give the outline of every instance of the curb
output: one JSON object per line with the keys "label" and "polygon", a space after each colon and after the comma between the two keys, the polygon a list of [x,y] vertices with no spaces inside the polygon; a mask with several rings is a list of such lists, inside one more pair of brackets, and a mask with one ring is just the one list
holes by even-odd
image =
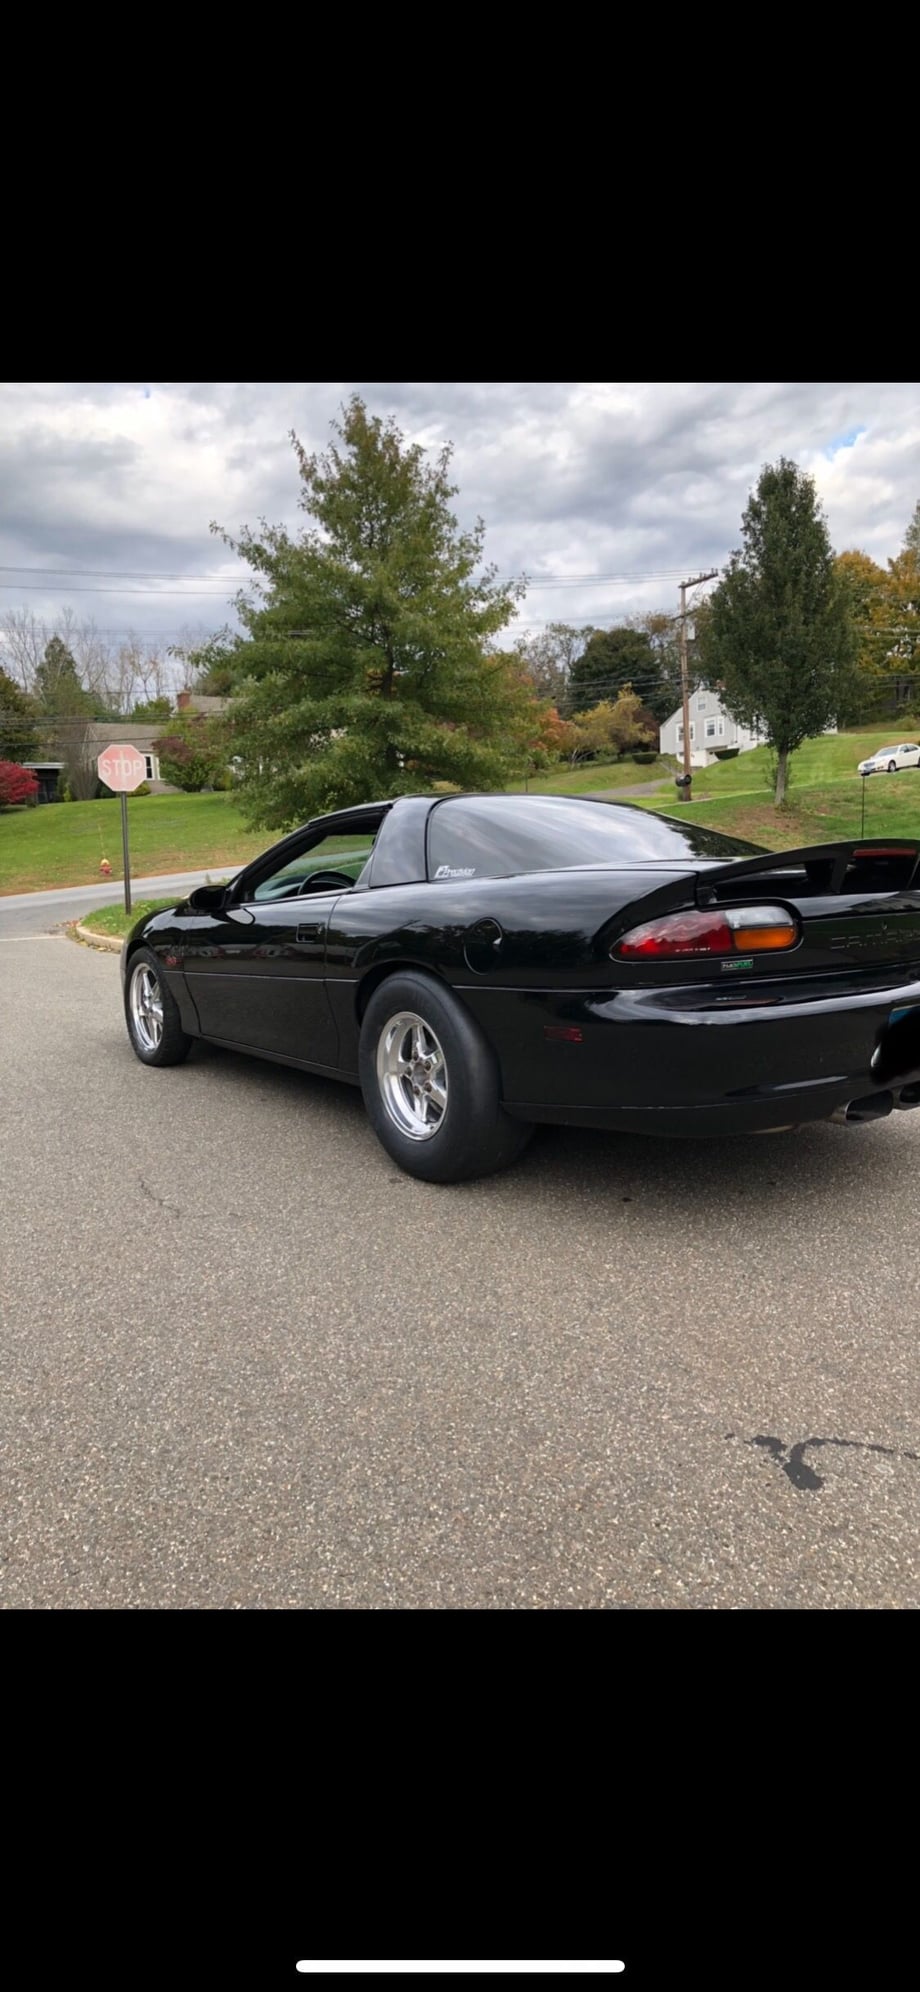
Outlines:
{"label": "curb", "polygon": [[78,939],[104,951],[109,951],[121,953],[124,945],[123,939],[106,935],[83,926],[80,922],[74,922],[69,924],[71,933]]}

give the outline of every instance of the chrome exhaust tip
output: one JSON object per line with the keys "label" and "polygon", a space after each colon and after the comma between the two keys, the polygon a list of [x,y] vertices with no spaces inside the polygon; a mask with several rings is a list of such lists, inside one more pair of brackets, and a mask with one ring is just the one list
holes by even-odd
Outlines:
{"label": "chrome exhaust tip", "polygon": [[895,1099],[891,1091],[880,1091],[851,1101],[836,1109],[830,1117],[832,1121],[849,1125],[866,1123],[889,1117],[895,1105]]}

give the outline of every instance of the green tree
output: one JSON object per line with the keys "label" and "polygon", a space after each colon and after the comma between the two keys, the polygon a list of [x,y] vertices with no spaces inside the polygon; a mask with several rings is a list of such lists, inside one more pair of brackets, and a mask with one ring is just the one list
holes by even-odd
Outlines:
{"label": "green tree", "polygon": [[778,808],[785,802],[790,757],[807,737],[814,736],[843,713],[852,694],[856,642],[848,602],[836,568],[826,524],[812,479],[786,458],[764,468],[742,519],[742,548],[733,553],[724,578],[711,597],[700,632],[702,664],[707,681],[720,684],[725,706],[742,724],[762,727],[773,750],[776,764],[774,801]]}
{"label": "green tree", "polygon": [[593,630],[581,655],[572,662],[569,677],[571,714],[592,709],[599,703],[614,702],[624,685],[636,685],[644,699],[648,689],[653,689],[657,674],[656,658],[648,631],[624,625],[608,630]]}
{"label": "green tree", "polygon": [[228,758],[227,731],[222,719],[195,715],[184,715],[172,722],[167,733],[157,739],[154,744],[163,780],[186,792],[199,792],[206,788],[225,786]]}
{"label": "green tree", "polygon": [[162,722],[169,718],[172,708],[170,699],[167,694],[144,701],[140,701],[134,704],[129,715],[132,719],[155,722]]}
{"label": "green tree", "polygon": [[863,552],[852,550],[840,555],[836,564],[848,599],[857,647],[857,689],[852,716],[859,719],[907,711],[915,704],[920,677],[920,558],[906,546],[884,569]]}
{"label": "green tree", "polygon": [[4,670],[0,667],[0,759],[18,762],[33,756],[38,737],[37,716],[34,702]]}
{"label": "green tree", "polygon": [[521,586],[496,583],[494,569],[482,567],[484,524],[462,532],[449,504],[457,489],[449,480],[450,445],[429,464],[420,445],[408,445],[394,422],[370,416],[362,400],[354,395],[333,427],[336,440],[324,455],[309,456],[293,435],[302,488],[300,504],[311,524],[297,537],[265,524],[226,542],[256,570],[259,599],[237,605],[248,636],[240,658],[246,681],[233,706],[233,747],[240,766],[242,800],[252,823],[281,828],[326,809],[423,788],[438,780],[477,790],[500,783],[520,766],[533,726],[533,696],[493,640],[512,618]]}
{"label": "green tree", "polygon": [[[670,717],[682,701],[679,631],[679,615],[659,611],[648,611],[630,619],[630,626],[647,635],[651,649],[653,662],[651,680],[642,687],[643,701],[654,716],[659,726]],[[696,626],[698,618],[705,613],[705,601],[698,600],[688,619],[688,673],[691,690],[699,683],[698,649]]]}
{"label": "green tree", "polygon": [[60,637],[54,635],[46,644],[42,659],[36,669],[34,684],[34,696],[41,711],[48,716],[59,717],[93,716],[94,700],[81,681],[74,657]]}
{"label": "green tree", "polygon": [[620,754],[652,748],[657,742],[654,720],[637,693],[627,684],[621,688],[615,701],[600,701],[592,708],[575,715],[570,725],[573,747],[572,760],[606,752]]}
{"label": "green tree", "polygon": [[198,694],[219,697],[230,697],[238,690],[246,671],[246,644],[240,634],[225,626],[221,631],[194,644],[178,644],[170,647],[169,655],[181,659],[185,666],[188,685]]}
{"label": "green tree", "polygon": [[836,571],[845,594],[854,637],[856,669],[852,702],[847,715],[854,723],[871,720],[889,706],[891,685],[887,667],[887,659],[891,641],[887,575],[885,570],[868,555],[856,548],[841,553],[836,560]]}
{"label": "green tree", "polygon": [[593,631],[591,627],[579,628],[559,622],[551,622],[536,634],[518,640],[513,648],[537,698],[547,700],[561,712],[566,710],[570,694],[569,678],[573,663],[581,656]]}

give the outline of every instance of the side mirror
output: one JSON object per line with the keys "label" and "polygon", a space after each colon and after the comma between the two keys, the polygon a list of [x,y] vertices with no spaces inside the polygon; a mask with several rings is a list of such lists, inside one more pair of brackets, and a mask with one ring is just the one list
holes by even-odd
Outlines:
{"label": "side mirror", "polygon": [[224,885],[206,885],[196,888],[188,897],[187,904],[193,912],[216,912],[222,909],[226,901],[228,888]]}

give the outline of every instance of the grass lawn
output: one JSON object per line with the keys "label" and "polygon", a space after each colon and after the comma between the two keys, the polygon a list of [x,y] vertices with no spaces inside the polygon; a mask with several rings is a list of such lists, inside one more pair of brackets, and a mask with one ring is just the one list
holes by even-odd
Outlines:
{"label": "grass lawn", "polygon": [[[667,758],[657,757],[651,765],[643,766],[630,760],[619,762],[592,762],[578,765],[574,769],[564,764],[551,771],[530,778],[526,786],[529,793],[579,794],[642,785],[675,775],[678,764]],[[526,785],[521,781],[508,784],[509,792],[523,793]]]}
{"label": "grass lawn", "polygon": [[[26,807],[0,814],[0,894],[95,882],[100,877],[100,859],[108,857],[114,878],[122,876],[121,812],[116,800]],[[231,793],[166,795],[128,798],[129,842],[132,874],[139,877],[178,871],[224,867],[233,870],[272,844],[273,834],[247,829]]]}
{"label": "grass lawn", "polygon": [[[858,763],[883,746],[920,738],[920,732],[909,721],[900,728],[868,729],[819,737],[805,742],[791,759],[789,788],[792,798],[797,791],[850,778],[860,781],[856,773]],[[701,799],[716,798],[740,790],[768,790],[770,786],[770,749],[762,747],[740,754],[737,758],[693,771],[693,795]],[[910,770],[895,778],[873,776],[868,779],[870,784],[903,778],[916,771]]]}
{"label": "grass lawn", "polygon": [[95,932],[121,938],[125,937],[138,919],[177,904],[175,896],[169,899],[140,900],[134,903],[132,912],[127,915],[123,905],[111,905],[82,916],[80,924]]}
{"label": "grass lawn", "polygon": [[[868,837],[900,835],[920,840],[920,770],[907,770],[895,776],[871,776],[864,785],[859,777],[807,787],[794,785],[786,809],[775,811],[768,788],[739,791],[685,805],[671,798],[639,799],[639,805],[746,839],[772,850],[843,840],[863,834],[862,815],[863,786],[866,790],[864,834]],[[694,797],[698,787],[694,776]]]}

